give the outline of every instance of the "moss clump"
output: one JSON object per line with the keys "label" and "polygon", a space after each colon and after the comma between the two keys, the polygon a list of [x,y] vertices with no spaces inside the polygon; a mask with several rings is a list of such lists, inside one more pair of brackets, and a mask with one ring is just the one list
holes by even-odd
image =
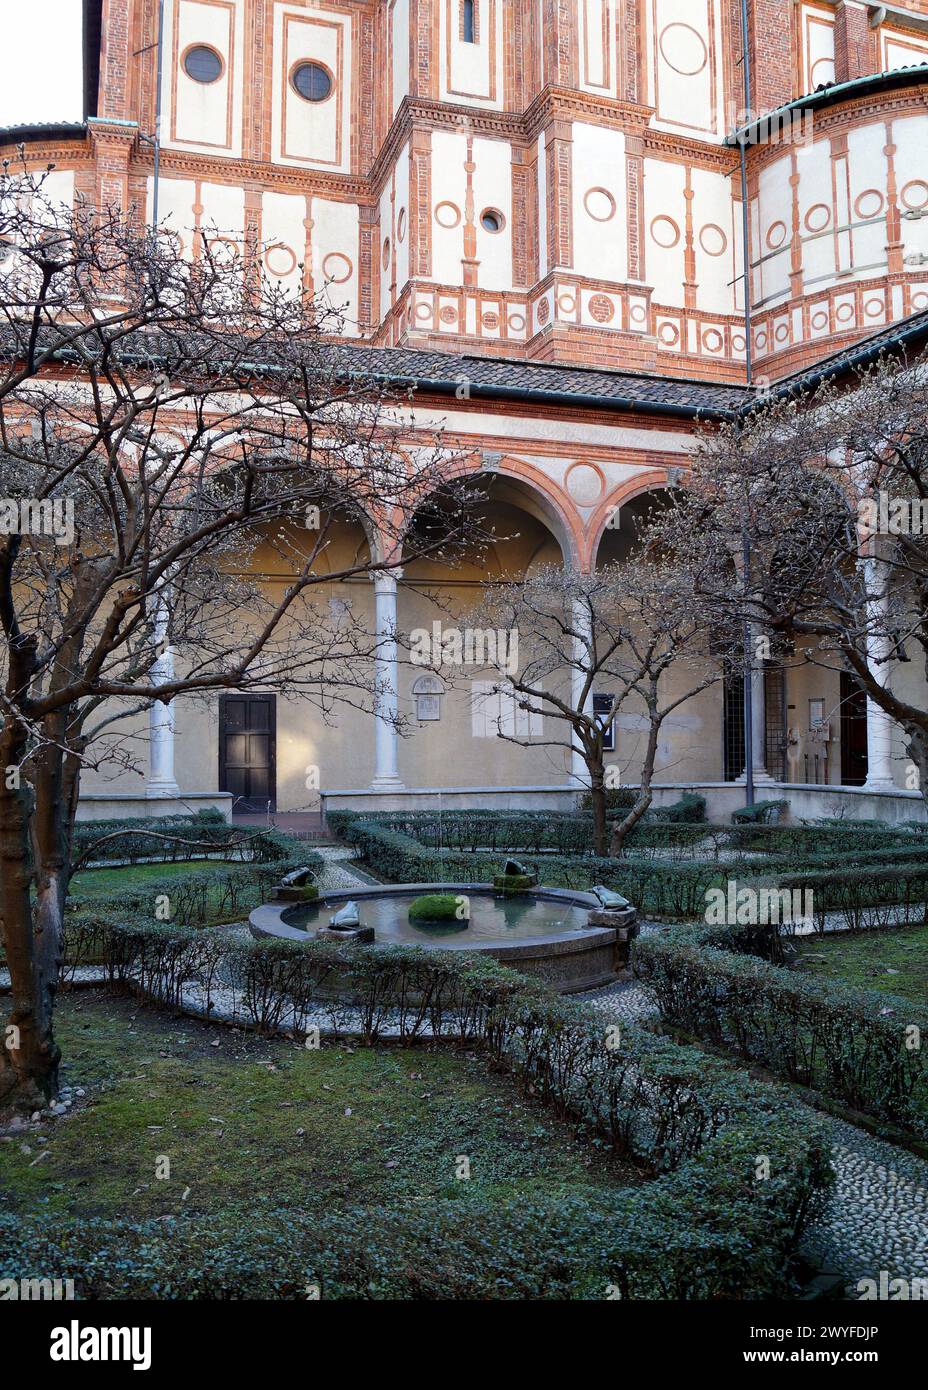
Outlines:
{"label": "moss clump", "polygon": [[429,894],[416,898],[410,905],[408,913],[410,921],[423,923],[437,923],[456,922],[464,927],[469,920],[469,913],[466,901],[460,894]]}
{"label": "moss clump", "polygon": [[319,895],[319,890],[317,886],[312,884],[307,884],[302,887],[302,897],[304,901],[314,901],[318,899]]}
{"label": "moss clump", "polygon": [[509,895],[520,895],[531,891],[537,885],[537,879],[535,875],[525,874],[502,874],[494,877],[493,883],[496,894]]}

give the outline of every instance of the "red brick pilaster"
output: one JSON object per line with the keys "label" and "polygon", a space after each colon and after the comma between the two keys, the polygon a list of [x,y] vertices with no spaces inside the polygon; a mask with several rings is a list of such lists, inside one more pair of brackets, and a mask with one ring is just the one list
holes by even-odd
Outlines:
{"label": "red brick pilaster", "polygon": [[409,278],[430,277],[432,272],[431,241],[431,176],[432,142],[431,130],[417,127],[412,130],[410,142],[410,174],[408,220],[409,254]]}
{"label": "red brick pilaster", "polygon": [[379,42],[375,18],[371,13],[363,12],[357,18],[359,80],[357,98],[359,105],[356,160],[358,172],[367,173],[376,155],[375,140],[378,104],[385,106],[389,87],[382,69],[379,74],[375,62],[375,57]]}
{"label": "red brick pilaster", "polygon": [[575,0],[544,0],[543,21],[541,40],[544,49],[543,72],[544,85],[574,88],[578,85],[578,41]]}
{"label": "red brick pilaster", "polygon": [[875,71],[874,36],[869,26],[867,6],[854,0],[840,0],[835,10],[835,78],[837,82],[849,81]]}
{"label": "red brick pilaster", "polygon": [[[793,93],[792,25],[795,7],[791,0],[751,0],[749,12],[750,42],[752,65],[752,104],[756,113],[761,114],[791,101]],[[734,52],[738,55],[742,52],[740,6],[736,16]],[[739,103],[742,78],[739,65]]]}
{"label": "red brick pilaster", "polygon": [[621,94],[628,102],[646,102],[646,93],[645,74],[642,53],[642,16],[639,0],[621,0],[624,7],[622,18],[623,88]]}
{"label": "red brick pilaster", "polygon": [[369,334],[376,330],[380,321],[379,286],[380,282],[379,265],[379,207],[375,205],[360,205],[359,210],[359,324],[362,334]]}
{"label": "red brick pilaster", "polygon": [[637,136],[626,136],[627,240],[627,275],[629,280],[640,281],[645,280],[645,251],[643,193],[643,140]]}
{"label": "red brick pilaster", "polygon": [[98,116],[102,119],[130,119],[129,96],[131,77],[132,49],[131,0],[104,0],[102,16]]}
{"label": "red brick pilaster", "polygon": [[[572,129],[569,121],[554,121],[547,131],[546,145],[547,233],[548,256],[551,266],[572,267]],[[547,267],[541,267],[543,274]]]}
{"label": "red brick pilaster", "polygon": [[439,30],[439,0],[410,0],[409,10],[410,76],[410,96],[438,98],[438,64],[440,53]]}
{"label": "red brick pilaster", "polygon": [[530,286],[534,281],[536,256],[533,244],[535,185],[535,165],[528,148],[514,144],[512,150],[511,178],[512,182],[512,238],[513,286],[517,288]]}
{"label": "red brick pilaster", "polygon": [[259,161],[267,157],[269,150],[265,150],[265,131],[269,124],[267,107],[270,101],[270,74],[267,35],[267,14],[264,6],[256,4],[251,7],[246,35],[244,101],[243,124],[243,151],[245,158]]}
{"label": "red brick pilaster", "polygon": [[116,124],[97,117],[88,123],[96,170],[95,197],[96,206],[100,209],[113,208],[124,214],[129,211],[129,161],[136,143],[137,129],[134,125]]}

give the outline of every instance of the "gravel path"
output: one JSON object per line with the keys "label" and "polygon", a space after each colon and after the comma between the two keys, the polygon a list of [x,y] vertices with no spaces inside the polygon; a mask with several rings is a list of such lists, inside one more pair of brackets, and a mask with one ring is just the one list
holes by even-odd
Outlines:
{"label": "gravel path", "polygon": [[[928,1280],[928,1163],[904,1149],[874,1137],[844,1121],[819,1114],[832,1138],[837,1184],[827,1211],[808,1236],[809,1254],[823,1267],[842,1276],[850,1297],[858,1297],[857,1281],[867,1278],[878,1282],[884,1270],[889,1279]],[[627,980],[578,997],[612,1020],[638,1024],[657,1016],[656,1005],[647,987]],[[351,851],[341,846],[324,846],[316,850],[326,862],[318,882],[323,890],[349,888],[373,882],[351,864]],[[353,1028],[350,1010],[341,1010],[337,1023],[328,1009],[309,1020],[326,1032],[335,1025],[346,1032]],[[236,1018],[231,990],[214,994],[213,1017]],[[184,991],[184,1007],[197,1014],[204,1006],[196,985]],[[97,967],[76,970],[75,974],[89,980],[103,976]],[[0,969],[0,987],[8,984],[8,972]],[[657,924],[642,923],[643,933],[659,929]],[[279,1022],[284,1029],[290,1021],[284,1017]]]}
{"label": "gravel path", "polygon": [[[807,1240],[808,1252],[820,1266],[842,1276],[849,1296],[858,1298],[857,1281],[867,1278],[879,1282],[883,1270],[891,1278],[928,1280],[928,1162],[895,1145],[872,1136],[847,1122],[817,1112],[831,1135],[837,1184],[825,1214],[810,1232]],[[658,1015],[650,990],[634,982],[624,982],[579,996],[610,1019],[637,1024]],[[643,931],[655,929],[648,923]]]}

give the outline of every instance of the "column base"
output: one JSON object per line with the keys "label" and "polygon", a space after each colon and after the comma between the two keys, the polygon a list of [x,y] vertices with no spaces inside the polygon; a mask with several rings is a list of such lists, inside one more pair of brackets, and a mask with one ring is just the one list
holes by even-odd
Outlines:
{"label": "column base", "polygon": [[175,781],[150,782],[146,785],[145,794],[146,798],[158,798],[165,799],[178,798],[182,795],[178,785]]}
{"label": "column base", "polygon": [[380,792],[388,792],[401,791],[405,790],[405,785],[398,776],[389,776],[385,777],[375,777],[370,784],[370,790]]}
{"label": "column base", "polygon": [[868,779],[864,784],[862,788],[863,792],[896,792],[898,789],[892,778],[882,778],[878,777],[873,779]]}

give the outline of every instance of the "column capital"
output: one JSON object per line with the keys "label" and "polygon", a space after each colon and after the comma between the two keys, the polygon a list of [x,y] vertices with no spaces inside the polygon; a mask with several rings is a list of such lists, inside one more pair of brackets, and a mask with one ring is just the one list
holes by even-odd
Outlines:
{"label": "column capital", "polygon": [[395,594],[398,580],[403,577],[403,570],[400,568],[387,571],[378,570],[373,573],[372,578],[375,590],[379,594]]}

